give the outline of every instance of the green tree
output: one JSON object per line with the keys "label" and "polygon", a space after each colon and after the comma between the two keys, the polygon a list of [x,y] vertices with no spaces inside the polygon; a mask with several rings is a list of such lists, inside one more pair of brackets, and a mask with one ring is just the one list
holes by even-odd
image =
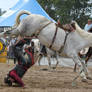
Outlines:
{"label": "green tree", "polygon": [[60,19],[61,23],[65,23],[63,24],[68,23],[70,23],[71,20],[73,20],[77,21],[80,26],[81,24],[81,28],[82,27],[86,24],[87,20],[89,17],[91,13],[92,5],[91,6],[92,3],[89,3],[89,0],[38,0],[38,1],[41,5],[52,18],[56,20],[59,19]]}
{"label": "green tree", "polygon": [[53,1],[52,3],[53,0],[38,0],[38,1],[44,9],[52,18],[56,20],[56,16],[57,16],[55,13],[55,9],[53,5]]}

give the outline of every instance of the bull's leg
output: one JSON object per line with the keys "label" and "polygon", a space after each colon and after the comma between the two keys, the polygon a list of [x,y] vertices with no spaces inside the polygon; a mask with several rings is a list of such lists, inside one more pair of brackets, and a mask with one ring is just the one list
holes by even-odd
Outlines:
{"label": "bull's leg", "polygon": [[55,58],[56,60],[56,66],[55,64],[54,68],[55,70],[59,62],[57,58]]}
{"label": "bull's leg", "polygon": [[39,55],[38,60],[37,59],[39,66],[41,65],[40,62],[42,58],[42,55]]}
{"label": "bull's leg", "polygon": [[40,65],[40,61],[42,57],[43,56],[39,53],[35,54],[34,58],[35,56],[35,62],[38,62],[39,67]]}
{"label": "bull's leg", "polygon": [[87,67],[87,63],[91,56],[92,55],[88,56],[87,56],[85,60],[85,63]]}
{"label": "bull's leg", "polygon": [[[87,68],[87,63],[91,56],[92,55],[90,55],[86,57],[85,62],[86,68],[88,73],[90,74]],[[92,80],[92,76],[87,74],[87,79]]]}
{"label": "bull's leg", "polygon": [[[80,69],[79,74],[82,79],[83,82],[87,82],[87,80],[86,76],[85,71],[87,71],[85,67],[84,61],[82,64],[79,57],[78,56],[78,55],[75,56],[73,56],[73,61],[76,62],[74,63],[78,65],[79,69]],[[76,80],[78,78],[77,76]],[[74,80],[75,82],[75,79]]]}
{"label": "bull's leg", "polygon": [[74,72],[76,72],[77,64],[75,64],[74,68]]}
{"label": "bull's leg", "polygon": [[50,61],[51,56],[49,55],[47,55],[47,58],[50,69],[51,67],[51,59]]}
{"label": "bull's leg", "polygon": [[56,58],[56,64],[53,68],[53,69],[57,69],[56,68],[59,63],[58,58],[59,58],[56,54],[55,60]]}

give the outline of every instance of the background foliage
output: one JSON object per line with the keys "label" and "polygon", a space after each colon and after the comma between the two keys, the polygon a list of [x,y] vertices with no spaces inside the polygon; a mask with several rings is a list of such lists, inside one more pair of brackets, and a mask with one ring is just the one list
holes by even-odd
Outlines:
{"label": "background foliage", "polygon": [[92,2],[89,2],[89,0],[38,0],[38,1],[40,4],[45,10],[53,19],[57,21],[59,18],[62,24],[68,23],[72,20],[76,20],[81,27],[85,27],[83,26],[87,23],[87,19],[90,17],[92,9]]}
{"label": "background foliage", "polygon": [[[71,20],[73,20],[77,21],[80,26],[83,27],[84,27],[84,26],[87,22],[87,21],[91,14],[91,16],[92,16],[91,12],[92,14],[92,1],[92,0],[41,0],[37,0],[39,3],[45,10],[53,19],[57,21],[58,19],[60,20],[62,24],[70,23]],[[0,9],[0,16],[4,14],[6,11],[2,11],[2,9]],[[89,1],[90,1],[91,1],[90,3]]]}

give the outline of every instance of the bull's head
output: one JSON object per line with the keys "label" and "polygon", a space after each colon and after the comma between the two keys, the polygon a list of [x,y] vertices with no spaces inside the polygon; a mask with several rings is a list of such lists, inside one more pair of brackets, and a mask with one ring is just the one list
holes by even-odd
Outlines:
{"label": "bull's head", "polygon": [[13,26],[11,29],[12,30],[7,30],[3,32],[3,35],[13,37],[11,36],[16,36],[17,37],[20,33],[18,32],[20,31],[16,29],[18,28]]}
{"label": "bull's head", "polygon": [[0,32],[0,37],[2,37],[9,36],[11,31],[12,30],[3,30],[5,31]]}
{"label": "bull's head", "polygon": [[72,26],[74,30],[76,30],[75,23],[76,25],[76,21],[72,21],[71,23],[71,27]]}

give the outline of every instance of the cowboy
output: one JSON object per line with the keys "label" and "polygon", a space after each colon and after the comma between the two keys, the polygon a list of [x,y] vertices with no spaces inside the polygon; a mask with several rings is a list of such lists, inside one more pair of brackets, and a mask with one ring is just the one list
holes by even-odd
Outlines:
{"label": "cowboy", "polygon": [[15,83],[19,85],[20,87],[24,87],[24,82],[23,84],[22,78],[29,68],[34,64],[34,60],[33,53],[31,47],[32,46],[27,46],[29,47],[25,48],[25,55],[26,53],[28,58],[26,59],[25,59],[22,51],[24,50],[22,49],[24,45],[25,44],[29,44],[30,40],[29,38],[23,38],[25,39],[21,39],[16,42],[16,43],[13,47],[14,54],[16,58],[18,63],[17,63],[15,67],[10,71],[9,72],[6,77],[5,76],[4,82],[10,86],[12,86],[13,83]]}

